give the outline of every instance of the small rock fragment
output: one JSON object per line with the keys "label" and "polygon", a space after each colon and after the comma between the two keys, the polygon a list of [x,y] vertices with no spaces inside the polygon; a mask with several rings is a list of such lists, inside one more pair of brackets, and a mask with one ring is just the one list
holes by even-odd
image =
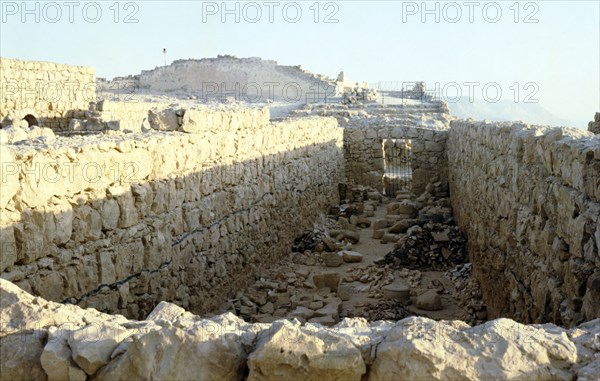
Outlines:
{"label": "small rock fragment", "polygon": [[417,307],[423,310],[432,311],[440,310],[443,309],[441,299],[435,290],[429,290],[417,297],[416,304]]}
{"label": "small rock fragment", "polygon": [[362,254],[355,251],[343,250],[345,251],[341,251],[342,257],[344,262],[349,263],[357,263],[362,261],[363,260],[363,256]]}

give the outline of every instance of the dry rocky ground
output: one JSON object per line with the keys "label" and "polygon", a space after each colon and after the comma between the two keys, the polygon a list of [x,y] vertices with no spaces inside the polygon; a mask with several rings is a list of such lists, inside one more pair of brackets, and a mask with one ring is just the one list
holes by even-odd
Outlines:
{"label": "dry rocky ground", "polygon": [[477,281],[471,275],[471,266],[468,262],[464,238],[453,222],[446,189],[441,189],[441,183],[428,185],[426,192],[418,197],[407,191],[399,191],[394,199],[382,195],[373,189],[361,187],[341,191],[347,197],[338,208],[332,208],[329,215],[314,223],[314,229],[298,237],[289,255],[263,272],[256,282],[222,305],[216,313],[231,312],[250,322],[268,323],[284,318],[332,326],[345,317],[362,317],[368,320],[399,320],[409,316],[422,316],[438,320],[462,320],[476,325],[488,319]]}
{"label": "dry rocky ground", "polygon": [[[337,219],[324,218],[315,225],[315,229],[296,240],[294,253],[273,267],[258,281],[224,306],[244,318],[225,313],[208,318],[201,318],[171,303],[161,302],[144,320],[136,321],[75,306],[50,302],[31,295],[9,282],[0,278],[0,380],[146,380],[150,379],[221,380],[367,380],[374,381],[416,379],[446,380],[451,379],[480,380],[486,379],[596,380],[600,366],[600,323],[598,319],[568,330],[551,324],[523,325],[508,319],[497,319],[473,327],[455,318],[474,323],[484,319],[485,307],[480,299],[477,284],[470,276],[470,264],[464,262],[464,241],[458,235],[447,213],[446,200],[426,196],[416,198],[402,194],[399,200],[389,201],[368,190],[365,197],[353,197],[339,207]],[[409,209],[416,222],[405,230],[398,227],[409,218],[398,212]],[[423,269],[423,259],[435,271]]]}

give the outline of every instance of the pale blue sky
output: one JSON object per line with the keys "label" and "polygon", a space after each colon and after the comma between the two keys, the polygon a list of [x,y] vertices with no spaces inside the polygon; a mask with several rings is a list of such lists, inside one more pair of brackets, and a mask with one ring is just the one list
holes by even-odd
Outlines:
{"label": "pale blue sky", "polygon": [[[22,2],[2,1],[0,55],[6,57],[93,66],[100,77],[134,74],[163,64],[162,48],[166,48],[168,62],[177,59],[211,57],[221,54],[277,60],[280,64],[301,65],[308,70],[335,77],[342,67],[352,80],[372,82],[424,80],[429,83],[459,83],[465,97],[469,89],[463,82],[480,82],[481,86],[475,88],[476,97],[481,98],[483,85],[490,82],[497,83],[506,99],[514,99],[514,82],[521,87],[517,101],[536,90],[532,87],[524,88],[526,83],[533,82],[540,88],[534,96],[548,111],[579,125],[591,119],[600,107],[600,1],[517,1],[480,2],[472,9],[464,2],[428,2],[427,9],[439,8],[440,23],[431,14],[422,22],[422,2],[362,1],[318,2],[319,22],[315,22],[315,1],[298,1],[302,14],[297,23],[288,22],[295,17],[295,4],[283,0],[272,9],[261,0],[256,2],[263,13],[261,19],[253,24],[256,8],[239,1],[239,23],[230,15],[222,22],[222,2],[178,1],[119,1],[119,15],[115,15],[115,1],[77,1],[73,9],[73,24],[69,20],[69,8],[62,0],[50,5],[44,2],[27,2],[30,14],[23,14]],[[335,23],[324,23],[325,17],[333,11]],[[133,11],[133,23],[124,23],[125,17]],[[269,8],[273,10],[274,23],[269,23]],[[537,23],[525,23],[528,14]],[[215,16],[206,13],[219,7]],[[227,6],[233,10],[236,2],[228,2]],[[502,11],[501,17],[495,16],[497,7]],[[98,7],[103,13],[97,17],[95,12]],[[455,12],[458,8],[463,13],[459,18]],[[474,20],[469,22],[470,9]]]}

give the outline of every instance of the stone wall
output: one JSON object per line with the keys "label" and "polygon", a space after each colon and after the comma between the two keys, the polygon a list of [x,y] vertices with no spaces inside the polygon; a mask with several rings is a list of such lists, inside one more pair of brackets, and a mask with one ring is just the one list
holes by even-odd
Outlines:
{"label": "stone wall", "polygon": [[431,103],[411,101],[405,101],[401,105],[384,105],[371,103],[347,105],[334,104],[308,105],[303,109],[294,111],[293,115],[314,115],[335,117],[344,129],[344,153],[346,165],[346,179],[352,183],[370,186],[382,191],[384,187],[383,178],[384,170],[383,139],[409,139],[411,146],[412,189],[414,193],[421,194],[429,183],[441,182],[441,188],[447,189],[447,172],[446,143],[450,120],[449,110],[444,102]]}
{"label": "stone wall", "polygon": [[450,189],[454,213],[458,223],[468,236],[470,257],[486,301],[490,317],[508,316],[522,322],[553,322],[570,326],[600,316],[600,208],[600,138],[582,130],[533,126],[516,123],[490,123],[459,120],[453,121],[447,145],[448,149]]}
{"label": "stone wall", "polygon": [[106,315],[92,309],[85,310],[75,306],[52,303],[28,294],[11,283],[0,279],[0,349],[0,381],[39,380],[203,380],[295,381],[314,380],[375,381],[410,380],[566,380],[591,381],[597,379],[600,362],[600,318],[568,330],[551,324],[526,326],[507,319],[500,319],[473,327],[459,321],[435,321],[421,317],[410,317],[396,322],[386,321],[368,322],[361,318],[347,318],[331,329],[314,323],[301,324],[298,320],[279,320],[271,324],[249,324],[230,313],[202,319],[173,304],[162,302],[143,321],[132,321],[117,315]]}
{"label": "stone wall", "polygon": [[148,116],[149,110],[154,108],[159,109],[165,108],[169,105],[163,103],[137,102],[113,102],[104,100],[98,104],[98,111],[101,112],[102,119],[106,121],[113,121],[121,124],[120,129],[123,130],[130,130],[134,132],[139,132],[144,121]]}
{"label": "stone wall", "polygon": [[589,122],[588,126],[588,130],[593,133],[596,134],[600,134],[600,112],[599,112],[595,114],[594,121]]}
{"label": "stone wall", "polygon": [[33,115],[38,121],[41,126],[56,129],[62,129],[67,128],[71,118],[76,117],[88,108],[89,102],[96,101],[96,84],[95,69],[87,67],[66,65],[48,62],[34,61],[27,61],[5,58],[0,58],[0,122],[5,126],[22,119],[27,115]]}
{"label": "stone wall", "polygon": [[448,135],[448,131],[406,126],[395,126],[387,122],[379,123],[375,122],[364,125],[348,124],[344,130],[344,143],[347,178],[358,184],[371,186],[380,190],[384,187],[382,179],[384,172],[384,164],[382,144],[382,139],[411,139],[411,146],[412,189],[415,194],[421,194],[429,182],[436,182],[440,181],[447,184],[446,140]]}
{"label": "stone wall", "polygon": [[169,300],[199,313],[215,308],[229,295],[249,282],[262,267],[272,263],[289,250],[294,237],[311,223],[318,214],[337,202],[337,186],[343,174],[342,132],[333,118],[302,118],[270,123],[267,109],[246,109],[242,111],[212,111],[194,134],[178,132],[57,137],[56,143],[48,147],[32,145],[2,145],[1,234],[1,276],[16,283],[19,287],[53,301],[67,301],[101,310],[135,317],[144,316],[161,300]]}
{"label": "stone wall", "polygon": [[[69,130],[78,132],[101,131],[141,132],[151,128],[149,121],[149,114],[153,111],[161,111],[169,108],[170,104],[166,103],[152,102],[139,102],[135,101],[127,102],[117,102],[106,100],[102,100],[96,103],[96,110],[87,112],[84,119],[76,119],[72,120],[69,126]],[[221,126],[215,125],[217,129]],[[209,111],[205,108],[205,113]]]}
{"label": "stone wall", "polygon": [[139,78],[139,87],[142,91],[153,92],[169,92],[195,95],[202,99],[224,99],[229,97],[248,102],[264,102],[269,99],[286,101],[292,103],[312,103],[334,95],[336,90],[335,83],[328,79],[305,71],[298,66],[288,66],[278,65],[276,61],[264,60],[257,58],[237,58],[229,56],[196,60],[183,60],[175,61],[171,65],[142,72]]}

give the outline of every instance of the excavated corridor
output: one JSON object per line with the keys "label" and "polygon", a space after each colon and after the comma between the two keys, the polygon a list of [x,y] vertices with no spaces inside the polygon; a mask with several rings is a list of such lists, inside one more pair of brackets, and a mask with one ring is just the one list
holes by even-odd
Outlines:
{"label": "excavated corridor", "polygon": [[339,208],[331,208],[329,215],[323,215],[314,223],[313,228],[297,238],[289,254],[280,261],[261,272],[254,284],[237,292],[234,298],[227,300],[215,313],[231,312],[251,322],[269,323],[279,319],[286,318],[332,326],[345,317],[362,317],[368,320],[399,320],[409,316],[422,316],[438,320],[461,320],[478,325],[487,319],[487,313],[477,281],[471,274],[471,265],[468,261],[466,241],[453,222],[447,193],[429,184],[427,189],[442,197],[436,198],[430,192],[417,197],[409,191],[398,191],[396,198],[390,198],[371,188],[355,187],[346,192],[350,199],[343,200]]}

